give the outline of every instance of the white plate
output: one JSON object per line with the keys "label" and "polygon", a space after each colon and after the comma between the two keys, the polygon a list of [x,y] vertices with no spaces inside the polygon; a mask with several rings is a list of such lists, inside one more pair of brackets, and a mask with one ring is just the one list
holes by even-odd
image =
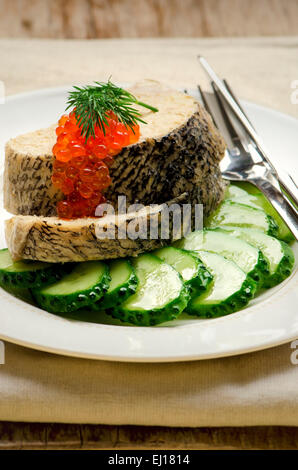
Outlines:
{"label": "white plate", "polygon": [[[185,316],[174,322],[155,327],[140,327],[124,326],[111,321],[109,317],[103,317],[101,324],[90,323],[64,319],[43,311],[12,296],[0,288],[0,337],[8,341],[33,348],[60,354],[87,358],[139,362],[160,362],[204,359],[239,354],[267,348],[287,342],[298,337],[298,275],[297,270],[283,283],[253,300],[248,308],[229,316],[211,320],[200,320]],[[0,106],[0,119],[1,165],[3,165],[4,153],[3,143],[10,137],[48,125],[54,122],[64,110],[67,87],[22,94],[8,98],[5,104]],[[244,103],[247,112],[263,136],[272,154],[272,159],[277,167],[281,166],[297,178],[298,172],[297,143],[298,121],[290,117],[253,104]],[[2,210],[0,244],[5,247],[3,233],[3,219],[9,216]],[[297,258],[297,244],[295,248]]]}

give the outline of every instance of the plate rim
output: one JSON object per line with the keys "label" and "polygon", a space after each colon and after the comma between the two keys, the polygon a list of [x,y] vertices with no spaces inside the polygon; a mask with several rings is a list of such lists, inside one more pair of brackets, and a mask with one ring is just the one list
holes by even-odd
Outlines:
{"label": "plate rim", "polygon": [[[169,356],[164,355],[160,356],[144,356],[110,354],[106,355],[101,353],[94,354],[68,350],[64,348],[58,349],[29,341],[18,339],[0,332],[0,338],[5,341],[36,350],[65,356],[99,360],[138,363],[157,363],[178,362],[200,360],[205,360],[222,357],[230,357],[236,355],[241,355],[266,349],[290,342],[298,337],[298,322],[292,336],[287,335],[286,337],[281,336],[275,341],[268,339],[256,345],[249,347],[227,349],[221,353],[217,352],[206,354],[189,354],[176,356],[172,354]],[[40,88],[36,90],[32,90],[7,96],[5,100],[5,103],[32,96],[43,96],[46,94],[54,94],[65,92],[73,86],[64,85],[57,87]],[[275,115],[278,119],[290,120],[298,127],[298,119],[277,110],[249,101],[241,100],[244,105],[253,108],[257,110]],[[280,285],[278,289],[273,293],[273,297],[280,291],[288,290],[293,291],[298,287],[298,271],[297,267],[290,277]],[[104,329],[106,327],[119,329],[119,331],[135,330],[154,330],[173,331],[172,328],[162,327],[138,327],[110,325],[99,324]],[[268,303],[268,298],[258,304],[250,306],[238,312],[234,313],[232,318],[239,317],[245,312],[249,315],[253,309]],[[180,331],[186,328],[194,327],[193,323],[188,325],[181,325],[176,331]],[[219,318],[210,320],[214,323],[218,324],[218,320],[225,320],[229,317],[221,317]],[[12,297],[1,288],[0,295],[0,299],[3,300],[3,291],[7,296]],[[187,87],[188,92],[196,92],[193,88]],[[45,312],[53,318],[61,318]],[[46,313],[34,306],[33,308],[44,313]],[[289,284],[293,285],[293,290],[292,287],[285,288]],[[128,84],[121,83],[121,86],[127,86]],[[19,302],[25,303],[19,299],[15,299]],[[68,321],[67,319],[61,319],[64,321]],[[1,324],[1,315],[0,317],[0,326]]]}
{"label": "plate rim", "polygon": [[[158,363],[185,362],[199,360],[204,360],[236,356],[268,349],[291,342],[298,338],[298,321],[295,329],[292,335],[281,336],[274,341],[269,338],[254,346],[250,346],[234,349],[226,349],[221,352],[216,352],[205,354],[188,353],[176,356],[173,354],[166,356],[138,356],[131,354],[126,355],[95,353],[84,353],[68,349],[64,347],[57,348],[53,346],[45,346],[36,342],[29,341],[18,339],[14,337],[0,333],[0,339],[17,345],[36,350],[69,357],[116,362],[141,363]],[[259,304],[253,305],[234,313],[233,317],[227,316],[212,319],[208,326],[212,328],[212,323],[216,327],[219,323],[224,322],[228,319],[238,323],[242,323],[244,316],[249,316],[253,313],[258,314],[257,310],[262,306],[270,310],[270,304],[275,302],[275,296],[284,297],[287,293],[291,294],[298,293],[298,269],[297,267],[290,277],[280,284],[274,292],[273,296],[267,298]],[[132,330],[142,332],[149,335],[149,332],[162,330],[168,336],[173,329],[161,326],[151,327],[141,327],[98,324],[94,324],[105,332],[104,330],[125,331]],[[59,322],[66,322],[70,320],[51,314],[31,305],[32,308],[54,321],[56,320],[59,328]],[[23,301],[11,295],[2,289],[0,289],[0,300],[7,296],[10,304],[12,299],[21,305],[25,305]],[[176,331],[178,336],[182,336],[185,330],[191,329],[194,325],[192,324],[179,326]],[[90,323],[72,320],[70,321],[79,326],[91,325]],[[295,299],[298,301],[298,294]]]}
{"label": "plate rim", "polygon": [[[18,93],[10,94],[5,97],[4,106],[6,102],[13,101],[16,99],[29,97],[33,95],[34,96],[44,95],[46,93],[65,92],[74,86],[66,84],[67,85],[63,85],[55,87],[47,87],[30,90]],[[298,118],[295,117],[277,109],[269,107],[265,105],[257,103],[253,101],[239,98],[239,101],[245,105],[251,106],[263,110],[264,112],[268,112],[278,115],[279,117],[288,119],[292,121],[297,124],[298,122]],[[181,91],[187,90],[193,92],[197,95],[197,91],[192,86],[182,87],[174,86],[171,88]],[[115,81],[118,85],[123,87],[131,85],[131,82],[121,82]],[[87,83],[78,81],[76,85],[84,85]]]}

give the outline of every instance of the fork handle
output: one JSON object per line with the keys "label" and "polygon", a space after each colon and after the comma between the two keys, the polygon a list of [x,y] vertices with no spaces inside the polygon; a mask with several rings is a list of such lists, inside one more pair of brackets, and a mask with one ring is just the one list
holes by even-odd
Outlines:
{"label": "fork handle", "polygon": [[294,236],[298,242],[298,213],[292,205],[288,201],[283,194],[280,189],[273,184],[269,181],[261,178],[256,178],[253,183],[260,189],[270,202],[282,218]]}

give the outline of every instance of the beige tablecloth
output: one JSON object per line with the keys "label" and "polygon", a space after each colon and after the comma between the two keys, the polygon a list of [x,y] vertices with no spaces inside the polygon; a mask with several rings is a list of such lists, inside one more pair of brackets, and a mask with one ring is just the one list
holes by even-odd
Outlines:
{"label": "beige tablecloth", "polygon": [[[31,350],[6,343],[6,365],[0,365],[0,420],[120,424],[187,426],[298,425],[298,366],[293,365],[290,359],[292,351],[289,344],[264,351],[235,357],[185,363],[159,364],[130,364],[72,359]],[[0,80],[4,81],[8,94],[37,88],[112,77],[116,81],[130,81],[143,78],[155,78],[178,86],[193,86],[207,82],[195,59],[197,53],[204,54],[221,74],[229,78],[239,96],[258,102],[297,116],[298,106],[290,103],[291,82],[298,79],[298,38],[268,39],[211,40],[166,40],[54,41],[0,40]]]}

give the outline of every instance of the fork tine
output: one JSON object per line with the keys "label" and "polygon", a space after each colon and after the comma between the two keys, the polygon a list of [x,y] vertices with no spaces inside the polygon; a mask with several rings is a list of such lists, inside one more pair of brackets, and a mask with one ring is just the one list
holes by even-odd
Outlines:
{"label": "fork tine", "polygon": [[[288,193],[296,205],[297,207],[298,203],[297,192],[298,188],[297,184],[289,173],[285,172],[285,174],[289,179],[290,183],[292,187],[285,183],[284,179],[279,175],[279,182],[282,187],[286,193]],[[226,79],[223,79],[223,82],[227,90],[230,94],[244,115],[247,119],[251,126],[254,128],[253,124],[252,124],[236,96],[235,95],[232,90]],[[268,162],[270,167],[272,167],[271,163],[269,162]]]}
{"label": "fork tine", "polygon": [[235,101],[232,95],[230,94],[225,85],[212,68],[204,57],[198,55],[198,59],[209,77],[211,81],[215,83],[223,99],[229,106],[247,132],[254,141],[259,148],[262,153],[265,153],[263,149],[263,144],[259,136],[246,117]]}
{"label": "fork tine", "polygon": [[198,89],[205,107],[211,116],[215,125],[219,130],[225,139],[228,149],[233,152],[233,154],[237,155],[241,153],[248,158],[247,142],[245,134],[241,134],[240,126],[238,130],[235,124],[238,121],[233,120],[233,116],[225,105],[225,103],[213,81],[211,83],[213,90],[213,94],[204,92],[199,85]]}
{"label": "fork tine", "polygon": [[223,102],[220,95],[214,82],[211,82],[211,84],[213,91],[218,103],[218,105],[222,114],[223,118],[224,121],[227,126],[230,136],[233,142],[237,145],[239,144],[242,145],[238,134],[227,112]]}
{"label": "fork tine", "polygon": [[[289,173],[286,173],[286,175],[289,179],[291,184],[292,184],[295,189],[292,190],[290,186],[288,184],[285,188],[284,186],[284,182],[282,178],[280,178],[280,183],[284,190],[289,193],[290,196],[295,202],[297,205],[297,193],[293,194],[295,193],[293,192],[298,190],[298,187],[296,183],[292,177]],[[246,117],[247,119],[250,123],[252,127],[254,127],[252,123],[243,109],[239,101],[228,83],[226,79],[223,79],[223,83],[224,83],[228,91],[231,95],[234,100],[237,104],[240,109]]]}
{"label": "fork tine", "polygon": [[224,122],[226,128],[229,135],[230,140],[232,144],[232,148],[235,152],[235,148],[236,148],[245,155],[248,151],[247,146],[248,142],[245,134],[241,133],[240,127],[237,128],[236,124],[238,121],[233,120],[233,117],[230,112],[229,108],[227,108],[226,104],[223,99],[215,83],[211,81],[211,85],[217,102],[219,112],[221,113],[222,122]]}
{"label": "fork tine", "polygon": [[227,90],[230,94],[238,106],[240,110],[241,110],[243,114],[251,125],[253,127],[254,127],[244,110],[242,106],[228,83],[226,79],[223,79],[223,82]]}
{"label": "fork tine", "polygon": [[277,172],[275,168],[267,155],[267,151],[264,149],[264,145],[262,140],[244,114],[227,89],[225,85],[221,79],[217,75],[204,57],[198,55],[198,58],[202,66],[211,80],[214,81],[219,91],[222,96],[223,101],[230,107],[232,111],[240,122],[243,127],[249,135],[254,142],[259,152],[270,167],[274,176],[278,178]]}
{"label": "fork tine", "polygon": [[[287,212],[290,206],[292,211],[294,211],[297,218],[297,210],[289,201],[289,195],[297,208],[298,206],[298,198],[296,186],[292,182],[293,190],[278,173],[269,156],[261,138],[256,131],[254,127],[247,117],[235,96],[226,81],[225,83],[220,79],[204,57],[198,56],[199,61],[212,82],[214,82],[213,87],[216,96],[220,96],[223,106],[217,106],[219,114],[223,115],[223,107],[227,111],[226,113],[231,119],[236,132],[241,139],[247,149],[241,156],[251,160],[255,163],[261,163],[271,174],[276,184],[276,190],[280,192],[280,185],[284,192],[279,194],[286,203],[286,211],[272,198],[266,189],[265,186],[261,188],[265,195],[267,194],[272,204],[284,219],[288,220],[287,224],[298,240],[297,229],[297,221],[293,222],[292,214]],[[219,123],[217,126],[223,134],[223,131]],[[227,131],[230,136],[231,126]],[[226,122],[224,127],[227,128]],[[212,114],[215,114],[213,110]]]}
{"label": "fork tine", "polygon": [[223,117],[217,101],[214,95],[208,92],[203,91],[199,85],[198,90],[201,96],[201,98],[205,108],[210,115],[212,119],[214,124],[219,130],[223,136],[225,140],[228,147],[231,148],[234,146],[228,129]]}
{"label": "fork tine", "polygon": [[202,101],[205,108],[210,115],[216,127],[217,127],[217,123],[215,121],[213,114],[211,110],[208,102],[206,98],[206,96],[202,89],[200,85],[197,86]]}

